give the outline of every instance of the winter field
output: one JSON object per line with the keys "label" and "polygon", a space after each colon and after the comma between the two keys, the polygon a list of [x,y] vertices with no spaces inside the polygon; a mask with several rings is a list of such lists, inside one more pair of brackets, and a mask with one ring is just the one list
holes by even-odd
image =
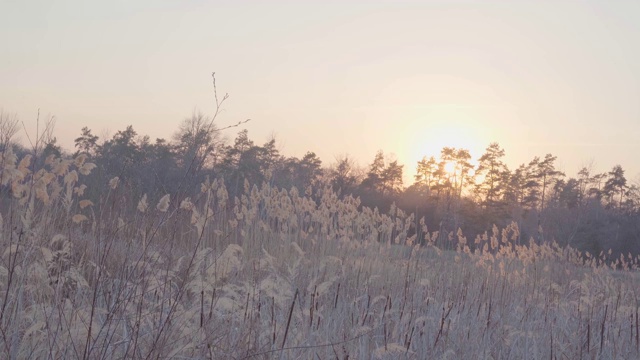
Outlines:
{"label": "winter field", "polygon": [[20,160],[8,150],[1,156],[0,313],[0,359],[466,359],[631,359],[640,357],[638,256],[607,260],[607,254],[581,254],[569,248],[537,243],[521,238],[517,225],[495,230],[475,239],[465,239],[462,233],[442,235],[424,226],[421,220],[394,208],[384,214],[359,206],[358,200],[348,197],[342,200],[329,190],[312,195],[246,183],[242,197],[230,199],[221,181],[204,181],[197,196],[165,194],[134,196],[116,178],[106,179],[100,202],[87,201],[82,179],[96,167],[82,154],[73,160],[50,158],[37,170],[28,156]]}

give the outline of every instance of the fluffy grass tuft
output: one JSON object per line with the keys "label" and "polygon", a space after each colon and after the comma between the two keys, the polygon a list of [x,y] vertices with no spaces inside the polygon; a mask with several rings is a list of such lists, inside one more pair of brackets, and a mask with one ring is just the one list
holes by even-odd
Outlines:
{"label": "fluffy grass tuft", "polygon": [[317,358],[362,359],[492,358],[497,359],[576,358],[640,358],[638,307],[638,257],[607,258],[608,254],[585,254],[550,243],[520,243],[517,223],[468,241],[461,231],[445,235],[453,251],[444,251],[434,245],[441,234],[427,231],[423,221],[394,208],[387,214],[361,207],[358,200],[350,197],[341,200],[327,188],[317,201],[297,192],[245,184],[245,194],[230,200],[222,181],[204,181],[197,196],[163,195],[153,209],[146,194],[133,203],[120,201],[130,196],[117,177],[104,182],[104,194],[98,204],[83,197],[86,188],[80,181],[96,167],[83,155],[73,159],[47,159],[43,168],[34,170],[31,157],[19,159],[9,149],[2,153],[0,231],[0,350],[6,359],[43,358],[90,359],[128,358],[281,359]]}

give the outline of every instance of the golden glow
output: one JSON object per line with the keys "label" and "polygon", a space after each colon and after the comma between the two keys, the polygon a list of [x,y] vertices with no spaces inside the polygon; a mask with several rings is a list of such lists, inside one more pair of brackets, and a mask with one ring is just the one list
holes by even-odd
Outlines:
{"label": "golden glow", "polygon": [[454,174],[454,173],[456,170],[456,166],[455,162],[447,162],[444,168],[445,168],[445,171],[449,174]]}
{"label": "golden glow", "polygon": [[[475,165],[478,158],[492,141],[491,131],[482,125],[486,121],[473,112],[473,107],[447,105],[424,108],[422,114],[414,113],[415,118],[401,136],[406,139],[404,144],[397,144],[404,150],[398,155],[407,166],[405,174],[412,177],[415,172],[416,163],[424,157],[431,157],[440,158],[441,150],[445,147],[450,147],[469,150],[471,157],[470,163]],[[454,172],[455,163],[449,163],[446,170],[450,173]]]}
{"label": "golden glow", "polygon": [[424,156],[439,156],[441,151],[445,147],[452,147],[458,149],[466,149],[470,151],[472,155],[476,155],[489,144],[482,135],[482,131],[474,126],[473,123],[466,123],[463,121],[443,121],[423,125],[422,130],[418,132],[423,134],[423,140],[419,140],[415,145],[415,151]]}

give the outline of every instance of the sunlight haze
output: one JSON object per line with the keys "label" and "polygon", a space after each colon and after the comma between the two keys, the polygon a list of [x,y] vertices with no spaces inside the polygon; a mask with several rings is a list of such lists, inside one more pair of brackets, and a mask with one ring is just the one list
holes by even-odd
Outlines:
{"label": "sunlight haze", "polygon": [[[89,127],[96,135],[111,134],[131,124],[140,135],[170,139],[183,119],[198,111],[211,116],[215,109],[211,73],[215,71],[219,95],[230,94],[217,123],[220,127],[251,119],[245,126],[252,140],[262,145],[274,134],[284,156],[301,156],[313,150],[327,166],[340,154],[349,154],[363,167],[371,163],[378,149],[399,160],[404,166],[405,187],[409,185],[418,160],[425,156],[438,156],[443,146],[467,148],[475,161],[491,142],[498,142],[506,150],[506,161],[512,169],[536,156],[557,155],[560,168],[572,177],[581,167],[592,162],[598,171],[609,171],[616,163],[623,166],[630,181],[640,174],[640,1],[433,1],[301,2],[195,1],[55,1],[27,1],[3,2],[0,6],[0,108],[19,117],[32,132],[39,108],[42,119],[51,114],[57,118],[55,134],[63,147],[70,151],[83,126]],[[224,135],[232,141],[239,129],[229,129]]]}

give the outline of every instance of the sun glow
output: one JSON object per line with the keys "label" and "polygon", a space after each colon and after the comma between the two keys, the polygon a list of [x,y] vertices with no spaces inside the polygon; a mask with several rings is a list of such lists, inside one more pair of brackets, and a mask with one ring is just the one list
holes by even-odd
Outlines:
{"label": "sun glow", "polygon": [[[406,165],[406,174],[412,178],[415,173],[416,163],[425,157],[433,156],[439,160],[442,148],[447,147],[469,150],[471,157],[471,162],[474,166],[490,142],[495,140],[491,130],[483,126],[484,119],[473,112],[473,108],[450,106],[439,106],[428,110],[424,115],[418,116],[410,125],[404,137],[408,140],[404,145],[402,157]],[[456,162],[449,162],[446,166],[446,171],[452,174],[455,170]]]}
{"label": "sun glow", "polygon": [[456,170],[456,163],[454,162],[447,162],[444,167],[445,171],[449,174],[453,174]]}

